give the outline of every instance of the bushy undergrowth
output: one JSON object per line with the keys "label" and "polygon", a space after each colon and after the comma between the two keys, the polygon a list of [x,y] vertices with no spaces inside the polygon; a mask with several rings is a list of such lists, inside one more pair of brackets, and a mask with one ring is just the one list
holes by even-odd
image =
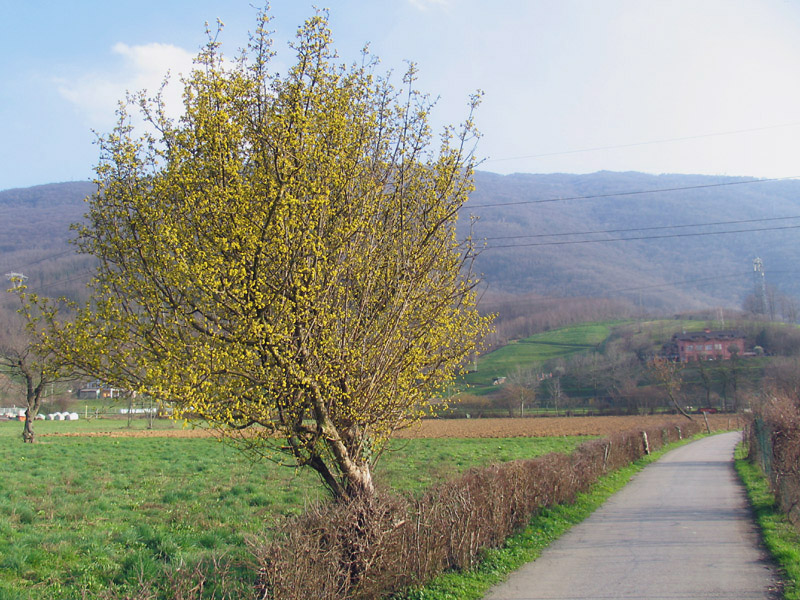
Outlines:
{"label": "bushy undergrowth", "polygon": [[685,422],[648,429],[625,432],[603,439],[586,442],[570,455],[552,454],[529,460],[520,460],[468,471],[458,478],[433,486],[418,498],[402,498],[387,494],[347,504],[316,505],[303,515],[285,521],[268,539],[252,541],[252,550],[260,570],[259,598],[276,600],[297,600],[316,598],[323,600],[380,598],[396,594],[406,586],[421,584],[443,571],[469,569],[477,563],[486,549],[497,547],[512,533],[524,527],[533,515],[544,508],[573,501],[580,492],[584,492],[602,475],[635,461],[646,453],[646,447],[655,450],[670,442],[700,432],[699,422]]}
{"label": "bushy undergrowth", "polygon": [[784,392],[768,398],[758,405],[755,411],[753,423],[748,427],[748,437],[751,460],[759,464],[767,475],[779,507],[787,516],[791,523],[800,531],[800,398]]}

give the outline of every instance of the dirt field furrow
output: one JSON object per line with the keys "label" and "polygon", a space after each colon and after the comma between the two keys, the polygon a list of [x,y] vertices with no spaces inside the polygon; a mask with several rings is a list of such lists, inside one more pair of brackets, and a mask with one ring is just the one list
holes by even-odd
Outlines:
{"label": "dirt field furrow", "polygon": [[[497,438],[520,437],[546,437],[572,435],[605,435],[624,430],[655,426],[665,422],[673,422],[679,426],[686,421],[684,417],[658,415],[653,416],[548,417],[524,418],[438,419],[425,419],[410,428],[398,431],[394,436],[401,439],[418,438]],[[191,438],[216,436],[216,432],[201,428],[177,428],[175,429],[133,430],[120,429],[104,432],[76,432],[47,434],[43,435],[100,437],[152,437]],[[745,422],[739,415],[709,415],[709,424],[713,430],[739,429]],[[702,415],[694,415],[694,419],[703,422]]]}

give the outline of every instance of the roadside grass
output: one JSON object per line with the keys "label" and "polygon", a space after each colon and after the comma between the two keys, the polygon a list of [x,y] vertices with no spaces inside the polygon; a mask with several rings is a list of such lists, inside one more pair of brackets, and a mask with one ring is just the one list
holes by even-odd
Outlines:
{"label": "roadside grass", "polygon": [[747,490],[748,496],[762,534],[765,545],[780,567],[784,585],[783,592],[785,600],[800,600],[800,534],[777,507],[775,498],[770,489],[769,482],[759,467],[747,460],[747,447],[741,443],[736,450],[736,469]]}
{"label": "roadside grass", "polygon": [[668,451],[705,435],[701,435],[671,444],[623,468],[606,475],[597,481],[588,492],[580,494],[573,504],[561,505],[543,509],[533,517],[526,528],[508,539],[502,547],[486,551],[480,563],[475,569],[464,572],[450,572],[442,574],[426,586],[408,591],[399,598],[403,600],[481,600],[492,586],[504,580],[508,574],[539,557],[544,549],[573,526],[583,521],[612,495],[624,487],[632,477],[647,465],[655,461]]}
{"label": "roadside grass", "polygon": [[[170,576],[216,561],[224,562],[229,582],[225,590],[214,590],[209,581],[202,598],[245,596],[252,587],[255,575],[247,547],[247,536],[261,534],[284,515],[297,514],[323,493],[314,473],[282,467],[268,461],[251,462],[233,447],[212,438],[173,438],[41,437],[35,445],[7,439],[0,446],[0,598],[57,598],[65,600],[99,596],[111,587],[121,594],[138,589],[139,580],[150,580],[166,599]],[[451,439],[396,440],[383,456],[375,475],[377,484],[413,494],[438,480],[490,462],[528,458],[554,451],[570,452],[587,437],[551,438]],[[90,430],[104,426],[104,422],[41,422],[40,430]],[[0,423],[0,439],[19,436],[20,422]]]}

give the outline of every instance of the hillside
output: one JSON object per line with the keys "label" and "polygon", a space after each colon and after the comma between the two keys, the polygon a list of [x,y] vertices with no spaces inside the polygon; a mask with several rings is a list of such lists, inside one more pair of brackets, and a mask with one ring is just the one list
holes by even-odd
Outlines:
{"label": "hillside", "polygon": [[[462,214],[460,226],[466,234],[470,213],[478,217],[473,233],[487,245],[476,261],[476,269],[483,274],[487,298],[522,293],[553,297],[585,297],[619,299],[647,308],[673,311],[720,307],[738,308],[753,289],[753,259],[758,256],[764,261],[767,283],[780,293],[800,300],[800,278],[796,278],[800,247],[797,229],[774,229],[800,226],[800,181],[745,183],[746,179],[692,175],[648,175],[640,173],[600,172],[588,175],[549,174],[545,175],[519,174],[504,176],[478,171],[475,190]],[[71,235],[69,224],[80,220],[86,209],[83,199],[94,190],[91,183],[72,182],[0,192],[0,272],[21,271],[30,277],[29,285],[49,294],[78,293],[88,278],[89,259],[76,256],[66,241]],[[767,228],[771,230],[698,236],[685,234]],[[652,238],[594,243],[573,243],[622,237]],[[674,191],[630,194],[638,191],[672,189]],[[797,217],[793,219],[753,221],[778,217]],[[700,228],[686,225],[720,223]],[[656,237],[679,234],[683,237]]]}
{"label": "hillside", "polygon": [[21,272],[29,277],[28,286],[49,295],[78,294],[88,279],[91,259],[76,255],[74,247],[67,243],[72,236],[70,225],[80,221],[87,209],[84,199],[94,191],[95,186],[88,182],[71,182],[0,191],[0,223],[4,224],[0,232],[0,276],[10,271]]}
{"label": "hillside", "polygon": [[[784,294],[800,298],[797,264],[800,253],[797,229],[777,229],[734,234],[691,236],[685,234],[783,227],[800,225],[800,182],[790,181],[727,185],[717,184],[748,181],[744,179],[690,175],[649,175],[638,173],[601,172],[588,175],[498,175],[479,172],[467,210],[479,218],[474,230],[477,239],[486,238],[486,247],[476,263],[490,290],[516,293],[535,292],[543,295],[624,298],[651,309],[688,310],[720,306],[738,308],[753,289],[753,258],[763,258],[768,283]],[[594,243],[571,243],[576,241],[676,235],[683,236]],[[732,224],[728,222],[791,216],[796,219]],[[611,196],[657,189],[674,189],[669,192]],[[688,227],[684,225],[727,222],[716,226]],[[609,232],[586,235],[563,235],[574,232]],[[691,186],[719,186],[679,190]],[[679,225],[676,229],[651,229]]]}

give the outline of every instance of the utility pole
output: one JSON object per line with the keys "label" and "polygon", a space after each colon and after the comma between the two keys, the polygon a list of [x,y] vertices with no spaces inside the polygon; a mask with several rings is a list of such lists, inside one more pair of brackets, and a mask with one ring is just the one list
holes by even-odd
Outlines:
{"label": "utility pole", "polygon": [[754,284],[754,296],[756,300],[757,314],[767,314],[767,305],[765,277],[763,261],[758,257],[753,260]]}
{"label": "utility pole", "polygon": [[16,289],[22,286],[28,277],[21,273],[17,272],[10,272],[5,274],[5,276],[12,284],[12,289]]}

